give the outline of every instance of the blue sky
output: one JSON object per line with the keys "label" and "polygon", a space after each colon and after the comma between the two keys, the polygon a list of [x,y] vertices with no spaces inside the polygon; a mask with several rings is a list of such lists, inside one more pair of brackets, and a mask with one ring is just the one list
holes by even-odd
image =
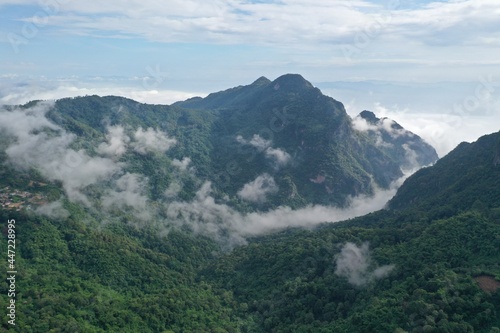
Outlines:
{"label": "blue sky", "polygon": [[[126,96],[144,102],[169,104],[173,101],[249,83],[263,75],[272,80],[285,73],[300,73],[325,93],[343,102],[351,115],[369,108],[394,118],[423,136],[443,154],[461,140],[472,140],[483,134],[498,129],[500,114],[500,0],[405,1],[283,0],[279,1],[193,0],[150,1],[124,0],[111,2],[64,0],[0,0],[0,104],[23,103],[33,98],[47,99],[89,94]],[[461,121],[448,121],[458,116]]]}

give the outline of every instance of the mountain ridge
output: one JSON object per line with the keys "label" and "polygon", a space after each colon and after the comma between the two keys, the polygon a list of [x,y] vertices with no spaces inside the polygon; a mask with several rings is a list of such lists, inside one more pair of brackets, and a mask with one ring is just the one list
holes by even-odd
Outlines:
{"label": "mountain ridge", "polygon": [[[260,83],[248,89],[241,88],[209,98],[225,108],[186,109],[179,106],[148,105],[120,98],[92,96],[60,100],[54,104],[32,103],[25,108],[0,111],[0,160],[0,186],[10,186],[1,198],[21,202],[24,188],[50,201],[49,205],[16,211],[0,208],[0,225],[5,235],[15,219],[16,265],[20,268],[16,286],[16,328],[9,327],[6,315],[0,319],[3,328],[19,332],[221,332],[355,332],[497,332],[500,326],[500,292],[482,289],[477,281],[486,279],[495,287],[500,280],[500,192],[500,132],[484,136],[474,143],[464,143],[430,167],[426,167],[409,177],[386,209],[338,223],[323,223],[318,227],[288,228],[291,214],[299,213],[299,219],[332,221],[336,216],[313,204],[315,195],[324,195],[327,186],[336,179],[348,187],[360,186],[360,198],[369,197],[369,188],[362,188],[364,176],[377,175],[388,184],[398,175],[406,155],[390,155],[389,143],[397,147],[400,138],[414,139],[403,132],[393,138],[394,122],[379,119],[369,127],[346,116],[342,106],[306,87],[304,95],[287,93],[283,85],[276,89],[262,78]],[[284,231],[252,235],[228,250],[226,235],[248,228],[248,221],[262,225],[273,223]],[[0,308],[11,305],[6,284],[0,295]],[[265,100],[252,100],[250,93],[267,89]],[[9,238],[0,237],[0,246],[7,249]],[[304,199],[294,207],[291,194]],[[227,183],[218,183],[217,174],[226,176]],[[222,223],[230,221],[226,229],[217,229]],[[237,98],[246,102],[234,108]],[[371,169],[384,168],[387,174]],[[203,99],[194,101],[203,107]]]}
{"label": "mountain ridge", "polygon": [[[164,156],[152,155],[148,165],[160,163],[163,167],[156,171],[150,182],[154,189],[150,199],[160,198],[170,186],[176,186],[169,165],[174,159],[180,161],[188,159],[196,171],[196,181],[190,180],[189,190],[181,191],[183,199],[194,198],[194,187],[201,187],[201,180],[211,181],[219,200],[227,196],[238,209],[270,209],[283,205],[297,208],[312,204],[346,206],[351,197],[373,194],[376,188],[388,189],[392,183],[402,176],[404,170],[429,164],[437,157],[433,148],[424,144],[420,137],[409,133],[393,138],[385,132],[379,135],[385,140],[382,145],[369,131],[357,129],[341,102],[323,94],[299,74],[285,74],[272,81],[262,76],[250,84],[210,94],[204,98],[197,97],[167,105],[150,105],[115,96],[92,96],[62,99],[55,102],[54,107],[47,112],[47,117],[56,124],[76,135],[75,147],[84,148],[92,154],[98,153],[96,147],[106,141],[110,130],[117,127],[123,128],[124,138],[130,138],[139,128],[165,132],[176,142]],[[140,170],[138,156],[128,153],[120,157],[134,162],[135,166],[126,170]],[[249,186],[262,196],[242,195],[245,186]],[[265,189],[260,181],[265,178],[276,186]],[[154,170],[150,165],[144,170]]]}
{"label": "mountain ridge", "polygon": [[[420,144],[423,140],[416,135],[417,145],[394,151],[378,146],[376,141],[362,133],[355,131],[342,103],[322,93],[299,74],[285,74],[272,81],[261,78],[246,86],[242,86],[211,94],[204,98],[198,98],[176,103],[173,105],[188,108],[215,110],[222,115],[217,125],[226,130],[224,138],[215,138],[215,145],[229,146],[236,136],[240,136],[249,141],[255,135],[266,134],[266,139],[273,138],[276,147],[297,158],[295,161],[308,172],[306,179],[324,178],[325,186],[322,190],[318,190],[319,186],[295,179],[300,178],[291,167],[281,173],[280,186],[287,186],[293,194],[298,185],[299,193],[306,192],[306,201],[317,203],[325,203],[344,204],[343,199],[325,199],[334,188],[338,188],[341,197],[373,192],[371,176],[379,187],[386,188],[403,174],[399,169],[406,166],[407,152],[413,153],[413,148],[418,147],[418,156],[427,153],[428,157],[415,161],[413,167],[430,164],[437,159],[434,149],[428,145]],[[239,160],[230,150],[214,158],[222,164],[234,163]],[[285,197],[283,203],[294,205],[304,205],[303,199],[287,201]],[[354,167],[346,174],[342,160]],[[398,140],[397,144],[401,146],[407,141]],[[299,160],[308,160],[309,167]],[[276,173],[260,168],[261,172]],[[261,165],[264,159],[256,159]]]}

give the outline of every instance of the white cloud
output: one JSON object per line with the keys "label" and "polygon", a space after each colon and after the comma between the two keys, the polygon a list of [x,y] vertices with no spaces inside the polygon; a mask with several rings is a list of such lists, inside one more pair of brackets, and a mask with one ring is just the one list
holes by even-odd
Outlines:
{"label": "white cloud", "polygon": [[[75,201],[90,204],[89,200],[82,190],[88,186],[107,179],[121,170],[121,165],[108,158],[92,157],[82,150],[77,151],[68,147],[76,137],[72,134],[68,133],[45,118],[45,112],[53,105],[49,103],[40,103],[28,110],[0,111],[0,129],[16,140],[6,148],[9,163],[21,170],[27,170],[34,167],[39,170],[43,176],[50,180],[61,181],[64,189],[69,199]],[[51,129],[54,133],[46,132]]]}
{"label": "white cloud", "polygon": [[127,145],[130,141],[130,138],[126,135],[123,127],[119,125],[115,126],[108,126],[107,128],[108,134],[106,135],[107,143],[102,143],[98,146],[97,151],[98,153],[112,157],[119,157],[125,153],[127,149]]}
{"label": "white cloud", "polygon": [[57,219],[63,219],[68,218],[70,214],[63,206],[62,200],[58,200],[53,202],[39,206],[35,209],[35,213]]}
{"label": "white cloud", "polygon": [[175,198],[182,189],[182,187],[180,183],[173,181],[175,182],[170,183],[168,187],[165,191],[164,194],[166,198]]}
{"label": "white cloud", "polygon": [[354,129],[358,131],[364,132],[371,131],[378,131],[378,126],[371,124],[364,119],[360,117],[354,117],[352,120],[352,124]]}
{"label": "white cloud", "polygon": [[204,96],[207,94],[200,92],[191,92],[163,89],[159,87],[152,89],[147,85],[142,87],[141,84],[146,78],[140,78],[131,83],[131,79],[124,78],[120,79],[106,80],[104,83],[97,80],[88,81],[77,78],[73,78],[54,80],[50,80],[43,77],[37,78],[14,75],[14,76],[0,79],[0,105],[15,105],[24,104],[33,100],[55,100],[63,98],[92,95],[105,96],[119,96],[129,98],[142,103],[159,104],[169,104],[197,96]]}
{"label": "white cloud", "polygon": [[387,107],[377,103],[373,105],[376,114],[385,117],[391,118],[397,121],[401,126],[410,131],[417,134],[421,137],[428,143],[435,148],[439,156],[442,157],[448,153],[460,143],[464,141],[471,142],[475,141],[481,136],[499,131],[498,121],[500,114],[500,103],[497,108],[494,103],[499,103],[500,99],[496,99],[496,102],[492,102],[483,109],[488,111],[481,114],[479,106],[475,112],[475,110],[462,114],[456,114],[452,108],[454,104],[450,103],[450,109],[439,112],[432,113],[407,110],[402,111],[396,107]]}
{"label": "white cloud", "polygon": [[[375,132],[378,136],[382,142],[381,131],[385,132],[395,139],[402,136],[413,137],[413,134],[403,128],[397,128],[394,120],[384,117],[379,120],[376,124],[372,124],[368,122],[368,121],[361,117],[357,116],[352,121],[353,126],[355,130],[364,132],[369,131]],[[381,146],[382,145],[387,143],[380,142]]]}
{"label": "white cloud", "polygon": [[[354,41],[357,34],[361,31],[365,31],[373,38],[383,35],[410,40],[416,36],[423,36],[430,42],[448,37],[451,30],[456,28],[460,33],[453,36],[463,36],[461,43],[471,43],[491,36],[490,40],[495,41],[497,36],[491,27],[496,25],[497,19],[496,14],[500,7],[499,3],[493,0],[472,0],[435,2],[415,8],[405,8],[403,1],[398,5],[390,5],[396,2],[354,1],[344,1],[340,0],[333,2],[284,0],[279,2],[246,2],[217,0],[209,3],[201,1],[170,1],[168,6],[161,2],[131,0],[124,5],[121,1],[104,4],[95,0],[83,3],[72,1],[60,5],[57,12],[50,16],[47,25],[80,35],[100,36],[108,33],[126,38],[133,36],[155,41],[168,42],[194,42],[239,43],[243,40],[254,43],[274,44],[278,40],[285,44],[299,42],[308,44],[319,43],[334,43]],[[28,21],[33,21],[32,17],[24,17]],[[306,22],[302,17],[309,17]],[[33,0],[32,4],[39,5]]]}
{"label": "white cloud", "polygon": [[145,154],[149,152],[159,152],[164,153],[176,144],[177,140],[174,138],[170,138],[164,133],[160,130],[149,128],[145,130],[140,127],[134,132],[134,141],[131,145],[135,151],[141,154]]}
{"label": "white cloud", "polygon": [[242,189],[238,191],[237,195],[244,200],[256,203],[261,203],[267,200],[266,195],[276,193],[279,189],[275,182],[274,178],[266,173],[259,176],[251,182],[244,185]]}
{"label": "white cloud", "polygon": [[237,142],[244,145],[249,145],[255,147],[259,152],[264,150],[271,146],[272,142],[271,140],[267,140],[263,138],[259,135],[258,134],[254,134],[251,140],[246,140],[240,135],[239,134],[236,138]]}
{"label": "white cloud", "polygon": [[[500,4],[493,0],[475,0],[420,2],[394,1],[307,1],[288,0],[268,2],[216,1],[205,3],[201,1],[174,1],[167,3],[148,1],[121,1],[105,4],[92,0],[84,3],[75,1],[65,2],[40,30],[36,37],[51,43],[42,32],[48,30],[63,38],[75,36],[100,40],[96,47],[107,46],[105,58],[88,57],[89,67],[60,61],[72,72],[115,75],[128,70],[134,76],[139,66],[145,67],[164,62],[165,47],[146,46],[153,56],[142,60],[137,58],[133,67],[117,63],[111,68],[102,65],[123,55],[125,49],[112,42],[129,43],[130,47],[144,47],[143,41],[191,44],[201,48],[213,45],[197,55],[188,48],[169,53],[169,81],[175,83],[192,80],[197,84],[203,81],[207,91],[214,87],[214,73],[225,73],[217,77],[231,77],[231,86],[243,83],[257,73],[274,76],[291,71],[300,72],[316,82],[331,79],[333,71],[339,80],[362,76],[368,79],[410,81],[472,80],[481,72],[500,74],[495,50],[500,44],[500,36],[497,15]],[[20,63],[14,52],[6,52],[11,54],[4,63],[4,72],[30,75],[38,71],[48,75],[61,75],[61,66],[50,66],[63,59],[56,56],[53,63],[29,59],[30,68]],[[159,89],[124,89],[120,92],[115,90],[111,94],[131,97],[136,100],[163,104],[185,98],[170,96],[170,92]],[[34,7],[32,12],[10,10],[5,21],[32,22],[37,11]],[[88,85],[75,87],[82,90],[76,94],[106,94],[106,86],[99,89]],[[220,47],[238,47],[242,44],[249,48],[234,58],[231,52],[212,51]],[[35,44],[31,39],[22,49],[37,55]],[[352,47],[356,52],[349,60],[341,48]],[[7,24],[0,37],[14,32]],[[193,66],[203,60],[211,66]],[[36,0],[25,2],[42,8]],[[61,92],[56,98],[70,94]],[[241,69],[236,72],[232,69],[237,66]],[[184,93],[172,91],[174,95]],[[20,27],[16,33],[22,34]]]}
{"label": "white cloud", "polygon": [[[206,182],[197,193],[195,199],[190,202],[175,201],[165,205],[164,209],[169,222],[178,225],[188,225],[196,232],[214,237],[230,247],[244,243],[245,237],[264,234],[290,227],[314,227],[323,222],[336,222],[363,215],[383,208],[387,202],[397,192],[395,187],[388,190],[379,190],[372,196],[360,196],[351,198],[349,207],[345,209],[327,206],[311,205],[295,210],[287,206],[282,206],[267,212],[241,213],[222,203],[217,202],[211,194],[211,182]],[[402,183],[399,182],[393,186],[398,186]]]}
{"label": "white cloud", "polygon": [[270,147],[266,149],[265,154],[268,158],[275,162],[277,167],[281,167],[284,166],[290,162],[291,158],[290,154],[289,154],[285,151],[279,148],[274,148]]}
{"label": "white cloud", "polygon": [[181,160],[175,159],[172,160],[172,165],[178,168],[182,171],[186,171],[188,167],[191,162],[191,160],[189,157],[185,157]]}
{"label": "white cloud", "polygon": [[375,268],[374,270],[370,269],[372,265],[369,248],[369,244],[365,243],[360,247],[353,243],[347,242],[342,248],[340,253],[336,258],[336,267],[335,274],[342,277],[346,277],[350,283],[356,286],[362,286],[375,279],[380,279],[387,276],[391,272],[394,267],[393,265],[387,265]]}
{"label": "white cloud", "polygon": [[417,170],[420,166],[419,162],[418,161],[418,156],[417,152],[410,148],[409,144],[403,144],[402,146],[405,152],[405,156],[406,160],[405,167],[406,169]]}
{"label": "white cloud", "polygon": [[104,208],[108,209],[112,208],[125,209],[132,209],[136,217],[145,220],[152,217],[147,205],[149,199],[145,193],[148,186],[148,178],[138,174],[126,173],[114,182],[113,189],[109,189],[101,198],[101,202]]}
{"label": "white cloud", "polygon": [[240,134],[236,138],[237,142],[244,145],[249,145],[254,147],[260,152],[264,151],[265,156],[273,162],[277,168],[283,167],[290,162],[291,158],[290,154],[283,150],[279,148],[275,148],[271,147],[273,141],[264,139],[259,134],[254,134],[251,140],[245,140]]}

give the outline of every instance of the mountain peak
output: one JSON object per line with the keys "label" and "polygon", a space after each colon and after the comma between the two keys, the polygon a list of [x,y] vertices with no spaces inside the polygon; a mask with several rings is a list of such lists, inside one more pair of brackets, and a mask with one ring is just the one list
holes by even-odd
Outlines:
{"label": "mountain peak", "polygon": [[263,86],[268,84],[272,82],[267,78],[263,76],[261,76],[250,85],[255,86]]}
{"label": "mountain peak", "polygon": [[363,119],[372,124],[377,123],[380,119],[372,112],[367,110],[363,110],[359,115],[359,117],[363,118]]}
{"label": "mountain peak", "polygon": [[[382,150],[389,156],[398,161],[403,168],[408,169],[412,169],[431,164],[437,160],[438,156],[434,148],[417,135],[405,129],[395,121],[386,117],[378,118],[372,111],[364,110],[353,120],[353,125],[356,130],[363,132],[369,137],[378,148]],[[360,119],[365,120],[360,122]]]}
{"label": "mountain peak", "polygon": [[390,127],[395,130],[404,130],[404,129],[400,124],[395,121],[391,119],[386,117],[380,118],[377,117],[372,111],[364,110],[357,116],[363,119],[368,123],[372,125],[382,124],[383,123],[387,121]]}
{"label": "mountain peak", "polygon": [[293,91],[298,91],[300,90],[314,88],[312,84],[301,76],[300,74],[286,74],[279,77],[272,82],[275,90],[282,89]]}

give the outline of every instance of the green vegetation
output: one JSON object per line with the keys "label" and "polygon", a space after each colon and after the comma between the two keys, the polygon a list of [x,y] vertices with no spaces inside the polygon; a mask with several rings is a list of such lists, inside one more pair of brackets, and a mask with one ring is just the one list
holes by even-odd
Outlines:
{"label": "green vegetation", "polygon": [[[228,197],[236,198],[231,204],[241,210],[274,208],[283,205],[302,207],[310,203],[344,206],[350,196],[373,193],[375,182],[378,187],[388,188],[391,182],[402,176],[401,167],[406,165],[408,161],[402,149],[390,153],[372,136],[354,129],[342,103],[324,95],[299,75],[285,75],[271,82],[263,77],[252,84],[211,94],[205,98],[195,98],[169,106],[141,104],[126,98],[89,96],[59,100],[47,114],[49,119],[77,137],[70,147],[76,150],[84,149],[92,156],[96,155],[96,148],[105,141],[109,126],[122,125],[129,138],[139,128],[151,128],[161,130],[178,141],[167,153],[142,155],[129,150],[120,160],[128,165],[125,170],[134,173],[140,172],[148,176],[153,200],[159,199],[173,179],[171,160],[189,157],[199,179],[212,181],[218,198]],[[236,195],[245,185],[265,173],[272,175],[281,191],[270,196],[266,206],[240,200]],[[386,134],[387,144],[410,144],[427,165],[437,158],[435,151],[418,137],[406,137],[392,138]],[[190,179],[182,179],[185,186],[179,196],[186,200],[192,198],[195,185]],[[261,146],[237,142],[238,136],[249,143],[256,135],[268,143]],[[37,103],[33,102],[23,106],[28,109]],[[319,182],[313,182],[319,176],[325,177]]]}
{"label": "green vegetation", "polygon": [[[471,144],[462,144],[433,166],[421,170],[407,180],[387,209],[339,223],[322,225],[313,230],[291,228],[280,232],[248,239],[248,243],[228,251],[227,245],[193,231],[186,225],[175,225],[162,210],[144,222],[126,209],[118,207],[110,213],[97,204],[76,204],[64,196],[63,183],[45,180],[35,167],[20,172],[6,164],[1,165],[0,187],[40,193],[51,201],[59,200],[69,216],[46,217],[29,210],[14,211],[0,210],[0,246],[6,254],[9,219],[16,219],[16,327],[8,325],[8,317],[2,314],[0,332],[243,332],[470,332],[491,333],[500,331],[500,291],[488,290],[475,279],[487,279],[494,287],[500,283],[500,133],[494,133]],[[189,203],[205,178],[215,181],[214,199],[230,195],[229,203],[242,211],[252,212],[256,207],[234,196],[244,184],[265,172],[272,174],[281,189],[258,207],[265,210],[284,204],[297,207],[320,202],[342,205],[349,194],[371,193],[371,176],[382,185],[399,176],[401,162],[378,149],[370,136],[354,131],[340,103],[322,95],[304,79],[289,75],[274,82],[262,78],[250,85],[168,106],[152,106],[117,97],[90,97],[60,100],[47,116],[62,128],[77,135],[70,148],[83,149],[91,156],[97,156],[97,146],[106,141],[107,125],[121,124],[130,137],[138,127],[160,129],[178,141],[167,153],[150,152],[142,154],[129,148],[113,162],[122,164],[123,171],[147,176],[148,209],[156,209],[174,180],[183,184],[176,199]],[[289,115],[274,125],[284,127],[273,134],[273,146],[292,154],[295,162],[277,169],[258,149],[243,149],[234,138],[239,134],[247,141],[273,121],[276,107]],[[109,188],[109,180],[82,189],[92,201]],[[197,172],[180,172],[172,163],[188,156]],[[6,309],[9,300],[7,283],[0,284],[0,308]],[[336,195],[326,196],[325,185],[335,185]],[[6,161],[6,142],[2,137],[1,158]],[[231,182],[220,182],[220,174],[229,174]]]}
{"label": "green vegetation", "polygon": [[[197,281],[196,273],[202,263],[212,260],[216,247],[213,241],[179,232],[172,232],[164,237],[155,236],[153,230],[139,230],[118,225],[110,225],[101,230],[95,222],[89,223],[77,222],[83,216],[76,208],[69,219],[62,221],[51,221],[39,217],[3,212],[0,217],[4,228],[8,219],[16,219],[16,266],[18,270],[16,302],[17,306],[16,327],[11,331],[24,332],[163,332],[168,329],[177,332],[235,332],[240,325],[240,321],[235,314],[236,304],[229,292],[217,289],[203,281]],[[7,306],[7,286],[4,282],[0,289],[0,305],[4,310]],[[7,326],[8,316],[2,316],[2,332]],[[7,249],[6,237],[1,238],[1,248]]]}

